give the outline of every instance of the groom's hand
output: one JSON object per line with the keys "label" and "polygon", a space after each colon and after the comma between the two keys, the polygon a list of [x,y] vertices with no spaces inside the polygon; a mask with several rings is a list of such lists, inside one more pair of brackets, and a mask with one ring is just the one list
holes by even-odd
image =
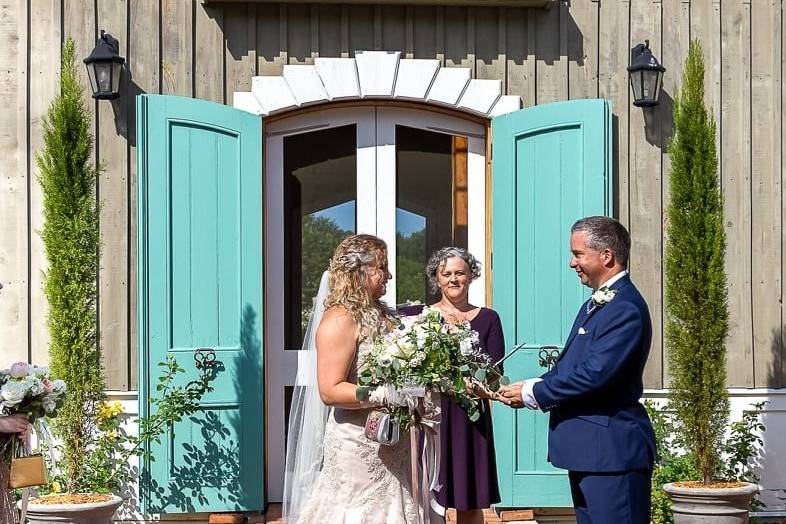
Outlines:
{"label": "groom's hand", "polygon": [[524,382],[516,382],[509,385],[501,387],[498,391],[498,395],[497,399],[501,402],[513,408],[517,409],[524,406],[521,396],[521,388]]}
{"label": "groom's hand", "polygon": [[518,409],[524,407],[535,410],[540,409],[532,392],[534,384],[541,380],[538,378],[534,378],[514,383],[504,387],[499,390],[500,400],[507,405],[513,408]]}

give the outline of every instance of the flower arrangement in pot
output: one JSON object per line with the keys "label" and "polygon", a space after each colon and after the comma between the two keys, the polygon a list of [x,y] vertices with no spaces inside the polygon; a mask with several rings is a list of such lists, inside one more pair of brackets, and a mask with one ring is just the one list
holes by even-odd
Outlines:
{"label": "flower arrangement in pot", "polygon": [[50,338],[49,353],[52,376],[65,382],[69,392],[53,424],[54,439],[50,443],[50,481],[27,506],[27,516],[31,524],[50,522],[99,524],[109,522],[123,500],[118,495],[134,476],[135,470],[129,461],[133,456],[145,456],[146,443],[159,438],[167,428],[198,409],[200,398],[211,389],[208,374],[185,385],[178,385],[178,375],[184,371],[171,355],[163,363],[150,416],[138,421],[137,436],[124,430],[124,417],[119,403],[107,403],[98,334],[96,309],[100,243],[96,180],[102,169],[91,164],[93,138],[90,133],[90,116],[84,101],[84,91],[77,76],[74,42],[70,38],[62,44],[60,92],[51,105],[43,122],[44,148],[36,156],[43,195],[44,211],[43,241],[48,263],[43,288],[49,305],[47,321]]}
{"label": "flower arrangement in pot", "polygon": [[670,175],[671,194],[668,209],[668,232],[665,261],[666,277],[665,281],[666,309],[665,339],[672,379],[670,386],[669,407],[675,411],[675,429],[679,442],[685,449],[698,476],[695,481],[665,484],[664,488],[671,500],[676,524],[710,521],[719,524],[748,522],[749,504],[758,489],[758,485],[733,478],[724,478],[723,463],[724,441],[729,419],[729,402],[726,387],[726,341],[728,329],[727,281],[724,267],[726,244],[723,215],[723,202],[717,178],[716,125],[704,104],[704,60],[700,44],[695,40],[690,46],[684,69],[682,88],[674,103],[674,134],[669,147],[672,164]]}

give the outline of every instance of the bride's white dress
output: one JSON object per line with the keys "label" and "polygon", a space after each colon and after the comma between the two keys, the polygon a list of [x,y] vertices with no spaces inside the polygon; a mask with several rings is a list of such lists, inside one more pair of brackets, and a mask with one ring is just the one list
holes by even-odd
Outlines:
{"label": "bride's white dress", "polygon": [[[410,442],[408,433],[403,431],[398,445],[385,446],[371,440],[364,435],[364,426],[369,410],[351,410],[335,408],[331,410],[325,430],[323,466],[310,497],[296,523],[301,524],[334,523],[339,524],[412,524],[419,521],[419,509],[412,496],[411,487]],[[347,380],[355,383],[358,357],[356,357]],[[370,349],[370,344],[361,343],[358,348],[358,356]]]}

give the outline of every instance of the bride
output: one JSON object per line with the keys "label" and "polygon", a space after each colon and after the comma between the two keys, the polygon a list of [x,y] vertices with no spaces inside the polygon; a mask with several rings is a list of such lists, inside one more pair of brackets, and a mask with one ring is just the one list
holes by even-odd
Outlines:
{"label": "bride", "polygon": [[285,524],[337,523],[352,524],[406,524],[417,522],[421,515],[410,489],[410,455],[408,438],[392,446],[381,445],[364,436],[364,426],[371,404],[356,400],[356,375],[358,364],[376,336],[385,333],[392,325],[392,312],[381,300],[389,278],[386,244],[379,238],[369,235],[354,235],[340,242],[322,280],[299,360],[299,366],[290,414],[284,492],[283,515]]}

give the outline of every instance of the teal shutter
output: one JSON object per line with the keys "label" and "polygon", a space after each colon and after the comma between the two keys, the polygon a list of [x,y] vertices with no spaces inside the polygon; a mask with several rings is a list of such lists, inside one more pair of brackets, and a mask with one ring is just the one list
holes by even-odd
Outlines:
{"label": "teal shutter", "polygon": [[154,513],[209,512],[233,510],[257,510],[264,509],[262,307],[262,118],[227,106],[194,99],[170,96],[142,95],[137,97],[138,198],[138,288],[140,376],[139,392],[141,416],[151,413],[148,395],[155,395],[160,363],[172,354],[186,371],[182,384],[199,376],[194,357],[198,350],[215,352],[217,366],[213,392],[205,397],[201,411],[171,428],[161,440],[150,447],[155,461],[142,464],[141,497],[144,511]]}
{"label": "teal shutter", "polygon": [[[588,293],[569,266],[569,229],[576,220],[587,215],[610,215],[612,211],[611,134],[610,104],[604,100],[577,100],[543,105],[525,109],[493,119],[493,306],[501,315],[508,352],[519,345],[524,348],[506,361],[506,375],[516,380],[538,376],[547,370],[539,362],[541,349],[562,348],[577,312]],[[501,507],[571,507],[571,501],[566,472],[552,467],[547,461],[548,415],[524,409],[514,411],[499,405],[494,411],[494,429],[502,498]]]}

